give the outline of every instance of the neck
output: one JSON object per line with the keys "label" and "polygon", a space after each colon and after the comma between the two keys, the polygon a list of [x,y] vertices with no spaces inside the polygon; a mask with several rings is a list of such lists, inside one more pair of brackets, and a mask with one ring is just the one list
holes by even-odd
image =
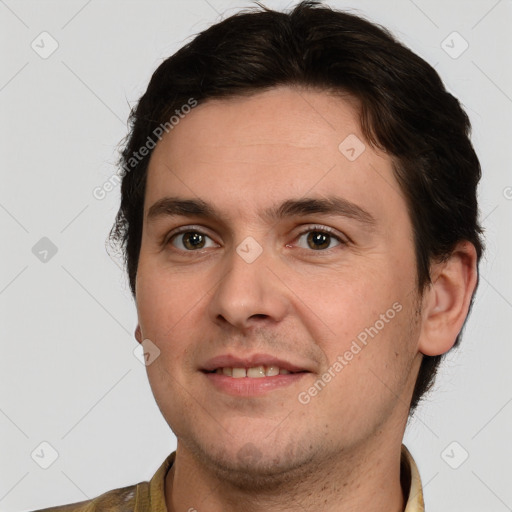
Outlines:
{"label": "neck", "polygon": [[400,479],[400,438],[393,441],[381,438],[372,443],[366,442],[364,446],[356,446],[349,450],[343,450],[333,455],[313,459],[306,465],[283,474],[272,476],[272,486],[266,485],[256,478],[252,486],[231,473],[223,474],[178,442],[175,461],[166,478],[165,491],[168,512],[234,512],[240,510],[240,503],[247,512],[289,512],[298,510],[309,512],[321,510],[325,512],[402,512],[405,505]]}

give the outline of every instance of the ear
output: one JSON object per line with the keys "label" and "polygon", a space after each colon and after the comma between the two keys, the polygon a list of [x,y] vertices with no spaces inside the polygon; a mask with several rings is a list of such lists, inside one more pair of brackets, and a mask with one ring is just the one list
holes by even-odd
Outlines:
{"label": "ear", "polygon": [[142,333],[141,331],[140,324],[137,324],[135,331],[135,336],[136,340],[140,343],[142,343],[143,339]]}
{"label": "ear", "polygon": [[454,250],[448,259],[434,264],[431,269],[432,284],[424,291],[422,306],[422,325],[418,349],[425,355],[432,356],[444,354],[452,348],[464,324],[478,280],[476,248],[469,241],[463,241],[458,243]]}

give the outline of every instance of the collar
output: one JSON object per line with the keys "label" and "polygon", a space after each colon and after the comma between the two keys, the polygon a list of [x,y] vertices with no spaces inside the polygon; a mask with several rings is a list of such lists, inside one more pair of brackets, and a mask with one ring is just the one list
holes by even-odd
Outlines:
{"label": "collar", "polygon": [[406,501],[404,512],[425,512],[422,485],[421,480],[417,466],[411,454],[404,444],[401,445],[401,469],[400,474],[402,487]]}

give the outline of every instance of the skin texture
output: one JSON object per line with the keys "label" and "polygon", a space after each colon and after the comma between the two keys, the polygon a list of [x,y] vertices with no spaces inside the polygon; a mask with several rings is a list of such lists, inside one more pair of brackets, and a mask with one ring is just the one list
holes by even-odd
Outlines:
{"label": "skin texture", "polygon": [[[150,384],[162,414],[178,438],[177,459],[165,482],[168,511],[231,511],[243,509],[247,511],[400,511],[405,505],[399,478],[400,447],[422,354],[441,354],[450,349],[465,319],[476,282],[476,256],[472,244],[461,242],[447,262],[432,265],[433,284],[422,295],[418,294],[412,228],[403,196],[393,175],[391,157],[371,147],[361,134],[356,101],[322,91],[282,87],[244,97],[208,101],[198,106],[158,143],[149,162],[143,231],[136,285],[138,323],[135,336],[139,342],[149,338],[161,353],[147,368]],[[234,397],[217,390],[200,370],[209,358],[228,353],[243,356],[266,352],[310,371],[297,382],[260,396]],[[353,202],[373,217],[373,224],[337,214],[316,213],[270,218],[263,211],[291,199],[335,197]],[[401,307],[324,388],[305,405],[298,400],[350,347],[359,334],[379,321],[393,305]],[[164,196],[203,200],[216,209],[219,217],[161,216],[147,221],[148,208]],[[357,159],[350,161],[337,146],[352,133],[367,147]],[[249,264],[235,250],[248,237],[255,239],[264,251]],[[203,248],[191,250],[184,235],[172,237],[178,227],[206,235]],[[326,227],[335,231],[322,250],[308,244],[308,235]]]}

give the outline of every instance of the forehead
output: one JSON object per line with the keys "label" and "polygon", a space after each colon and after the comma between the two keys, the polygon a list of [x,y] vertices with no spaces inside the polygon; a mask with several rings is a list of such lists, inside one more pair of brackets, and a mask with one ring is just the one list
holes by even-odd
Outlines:
{"label": "forehead", "polygon": [[[228,151],[228,145],[240,147],[255,147],[254,154],[261,158],[266,154],[270,159],[276,155],[257,151],[257,147],[265,144],[267,149],[278,145],[281,152],[287,143],[291,150],[310,149],[331,146],[344,134],[357,133],[363,138],[360,133],[358,101],[347,94],[335,94],[322,90],[282,86],[249,95],[207,100],[196,107],[180,121],[158,146],[172,148],[176,156],[180,157],[189,147],[181,147],[184,138],[192,138],[204,148],[209,146],[218,152],[222,149]],[[175,138],[181,139],[173,144]]]}
{"label": "forehead", "polygon": [[256,207],[306,195],[313,196],[340,194],[352,201],[373,204],[377,209],[384,204],[386,198],[396,201],[403,198],[393,175],[391,158],[368,145],[361,131],[357,102],[348,96],[344,97],[323,91],[280,87],[248,96],[206,101],[193,109],[158,143],[152,154],[148,170],[145,207],[145,215],[153,203],[164,195],[197,197],[220,204],[241,216],[253,214]]}

